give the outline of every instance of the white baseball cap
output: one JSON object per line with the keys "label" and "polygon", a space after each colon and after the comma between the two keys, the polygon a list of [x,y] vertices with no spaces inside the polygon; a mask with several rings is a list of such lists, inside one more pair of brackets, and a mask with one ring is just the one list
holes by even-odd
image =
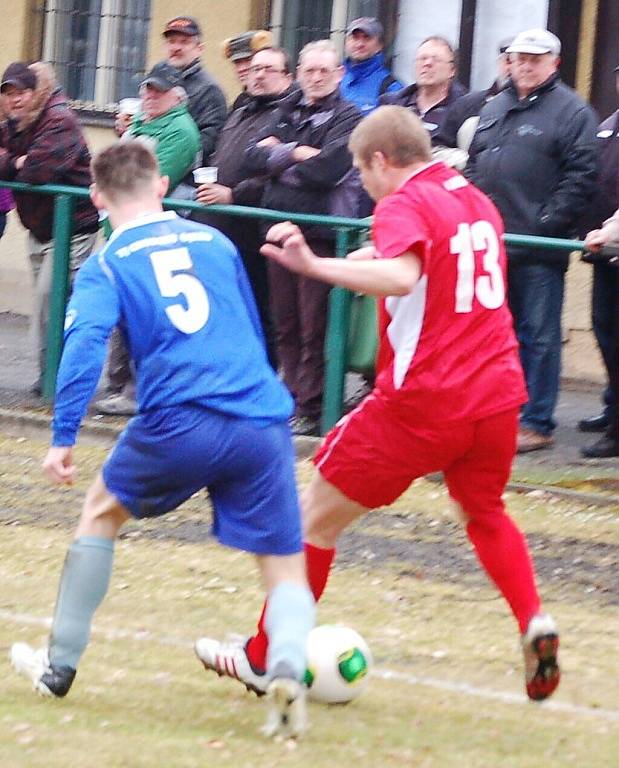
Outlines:
{"label": "white baseball cap", "polygon": [[559,39],[552,33],[546,29],[538,28],[535,28],[519,33],[507,49],[507,53],[520,53],[535,54],[539,55],[549,53],[559,56],[561,49],[561,44]]}

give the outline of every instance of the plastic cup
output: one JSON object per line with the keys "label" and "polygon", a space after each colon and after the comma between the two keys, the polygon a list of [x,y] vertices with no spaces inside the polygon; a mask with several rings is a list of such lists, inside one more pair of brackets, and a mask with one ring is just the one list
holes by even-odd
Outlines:
{"label": "plastic cup", "polygon": [[217,180],[218,167],[201,167],[194,169],[193,174],[194,180],[196,184],[215,183]]}
{"label": "plastic cup", "polygon": [[140,99],[136,98],[125,98],[119,101],[119,114],[126,114],[132,116],[136,115],[140,111],[141,105]]}

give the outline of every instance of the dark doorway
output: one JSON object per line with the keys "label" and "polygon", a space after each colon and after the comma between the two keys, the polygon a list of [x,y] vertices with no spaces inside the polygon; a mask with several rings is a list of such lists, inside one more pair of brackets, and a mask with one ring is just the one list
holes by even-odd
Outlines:
{"label": "dark doorway", "polygon": [[600,0],[599,6],[592,80],[591,102],[602,120],[616,110],[619,105],[619,99],[616,88],[616,78],[614,72],[615,67],[619,65],[619,3],[615,0]]}
{"label": "dark doorway", "polygon": [[563,81],[574,88],[576,80],[577,59],[579,43],[582,0],[550,0],[548,14],[548,29],[554,33],[561,40],[562,56],[561,54],[560,74]]}

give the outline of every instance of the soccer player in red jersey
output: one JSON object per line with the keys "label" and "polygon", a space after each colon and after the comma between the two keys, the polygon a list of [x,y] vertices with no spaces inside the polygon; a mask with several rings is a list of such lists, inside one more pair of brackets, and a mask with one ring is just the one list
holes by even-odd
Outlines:
{"label": "soccer player in red jersey", "polygon": [[[352,133],[349,146],[367,192],[377,201],[372,232],[374,245],[351,254],[348,259],[318,258],[308,246],[299,228],[287,221],[270,228],[262,253],[298,273],[353,290],[380,297],[380,342],[375,390],[329,432],[314,459],[317,470],[302,499],[308,579],[316,600],[325,588],[338,536],[351,522],[373,508],[393,503],[417,477],[442,470],[450,495],[459,507],[478,559],[507,601],[519,625],[524,653],[526,688],[530,699],[546,699],[559,684],[558,633],[552,617],[541,613],[533,567],[524,536],[506,513],[502,497],[515,453],[519,408],[527,399],[511,316],[506,303],[506,254],[502,243],[503,223],[493,203],[461,175],[431,157],[431,144],[420,120],[403,107],[384,106],[369,115]],[[205,667],[226,675],[230,666],[249,688],[259,690],[268,644],[261,617],[257,634],[245,643],[223,643],[203,637],[195,648]]]}

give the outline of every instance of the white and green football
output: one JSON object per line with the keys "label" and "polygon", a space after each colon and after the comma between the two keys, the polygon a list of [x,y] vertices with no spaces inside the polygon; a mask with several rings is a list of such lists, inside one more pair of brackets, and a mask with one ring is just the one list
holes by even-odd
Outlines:
{"label": "white and green football", "polygon": [[360,695],[367,685],[369,672],[373,664],[372,654],[367,644],[358,632],[348,627],[337,625],[322,625],[314,628],[308,637],[307,652],[308,660],[306,678],[309,698],[315,701],[331,704],[348,702]]}

